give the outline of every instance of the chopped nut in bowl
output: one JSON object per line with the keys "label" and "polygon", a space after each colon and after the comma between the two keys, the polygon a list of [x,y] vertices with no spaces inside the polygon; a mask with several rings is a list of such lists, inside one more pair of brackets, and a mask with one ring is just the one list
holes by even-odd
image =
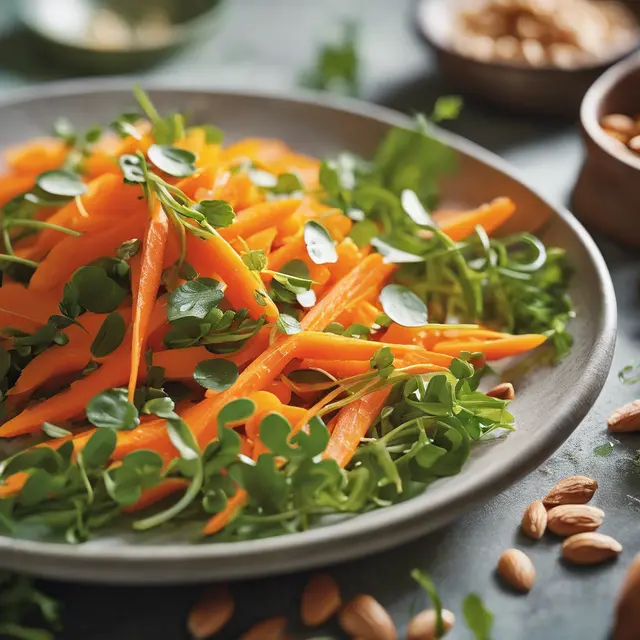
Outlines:
{"label": "chopped nut in bowl", "polygon": [[581,110],[581,121],[586,150],[586,158],[573,192],[573,211],[590,227],[628,245],[640,246],[640,217],[637,212],[640,201],[640,52],[612,68],[594,83],[585,96]]}
{"label": "chopped nut in bowl", "polygon": [[583,95],[594,80],[607,68],[632,51],[640,42],[640,3],[613,0],[418,0],[417,31],[436,52],[441,70],[447,78],[458,85],[461,91],[524,110],[576,116]]}

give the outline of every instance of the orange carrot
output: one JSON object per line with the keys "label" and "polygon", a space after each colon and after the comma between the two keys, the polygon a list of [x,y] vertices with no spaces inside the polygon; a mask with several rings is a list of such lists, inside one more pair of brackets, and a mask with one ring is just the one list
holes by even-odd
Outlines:
{"label": "orange carrot", "polygon": [[17,472],[8,477],[3,484],[0,484],[0,498],[5,498],[20,492],[28,480],[29,474],[26,472]]}
{"label": "orange carrot", "polygon": [[126,513],[136,513],[175,493],[188,486],[188,481],[182,478],[167,478],[154,487],[144,490],[138,501],[131,505],[123,508],[122,511]]}
{"label": "orange carrot", "polygon": [[129,399],[132,403],[137,382],[140,362],[146,343],[149,327],[149,322],[160,286],[165,249],[169,232],[169,220],[161,204],[157,201],[154,206],[142,247],[140,262],[140,275],[136,280],[137,284],[134,305],[132,337],[131,365],[128,389],[129,393]]}
{"label": "orange carrot", "polygon": [[287,405],[291,400],[292,392],[289,386],[288,386],[281,380],[275,380],[266,390],[275,395],[280,400],[283,405]]}
{"label": "orange carrot", "polygon": [[272,244],[277,234],[277,231],[275,227],[270,227],[246,238],[246,243],[250,250],[261,250],[265,252],[265,254],[269,254],[271,251]]}
{"label": "orange carrot", "polygon": [[126,218],[118,221],[106,228],[88,232],[82,236],[76,237],[67,237],[55,246],[33,274],[29,284],[29,289],[40,292],[50,291],[68,281],[75,271],[79,268],[86,265],[99,258],[107,256],[113,256],[117,247],[125,241],[134,238],[141,238],[144,232],[144,222],[142,218],[136,217],[132,219]]}
{"label": "orange carrot", "polygon": [[37,174],[30,173],[24,174],[11,173],[5,176],[0,177],[0,206],[2,206],[15,197],[33,188]]}
{"label": "orange carrot", "polygon": [[319,369],[326,372],[339,379],[345,378],[365,373],[371,369],[368,361],[364,360],[340,360],[310,359],[304,359],[301,364],[301,369]]}
{"label": "orange carrot", "polygon": [[210,277],[217,274],[227,285],[225,294],[233,306],[238,309],[243,307],[248,309],[252,318],[256,319],[264,314],[270,322],[276,320],[279,314],[276,306],[270,298],[265,297],[263,306],[257,301],[255,291],[263,289],[262,284],[259,280],[248,268],[226,240],[216,233],[206,239],[197,238],[192,233],[187,233],[187,260],[200,275]]}
{"label": "orange carrot", "polygon": [[343,408],[339,414],[323,457],[334,459],[341,467],[345,467],[351,460],[360,442],[382,410],[391,390],[389,386],[368,394]]}
{"label": "orange carrot", "polygon": [[310,310],[303,319],[301,323],[302,328],[308,330],[323,330],[352,300],[360,295],[372,286],[385,281],[396,268],[396,265],[383,263],[383,257],[378,254],[372,254],[360,262],[350,273],[345,276],[331,289],[329,293]]}
{"label": "orange carrot", "polygon": [[17,172],[23,173],[36,174],[55,169],[62,165],[67,155],[67,146],[63,141],[55,138],[37,138],[25,143],[11,147],[5,150],[4,155],[7,165]]}
{"label": "orange carrot", "polygon": [[212,535],[218,532],[228,525],[235,515],[238,510],[244,506],[247,498],[247,493],[242,489],[238,488],[235,494],[228,500],[224,510],[213,516],[206,524],[203,530],[203,535]]}
{"label": "orange carrot", "polygon": [[475,352],[482,352],[487,360],[496,360],[520,354],[527,351],[534,349],[544,343],[546,339],[545,335],[531,334],[527,335],[515,335],[500,339],[486,341],[482,340],[456,341],[454,340],[436,343],[432,348],[436,352],[458,357],[462,351]]}
{"label": "orange carrot", "polygon": [[455,241],[460,241],[473,234],[476,226],[482,226],[489,235],[508,220],[515,211],[515,205],[511,199],[504,197],[500,197],[474,210],[456,213],[434,214],[435,221],[439,224],[442,231]]}
{"label": "orange carrot", "polygon": [[260,203],[248,208],[239,213],[232,225],[225,228],[220,229],[220,234],[225,240],[230,241],[236,238],[241,237],[245,238],[277,224],[293,214],[299,208],[301,201],[298,199],[286,199]]}
{"label": "orange carrot", "polygon": [[56,313],[59,300],[58,296],[47,291],[35,292],[18,283],[8,283],[0,287],[0,326],[11,326],[27,331],[32,331],[46,323],[50,315]]}
{"label": "orange carrot", "polygon": [[305,242],[301,233],[300,235],[292,239],[281,247],[269,254],[268,261],[268,269],[275,271],[280,271],[283,266],[288,262],[294,259],[301,259],[307,255]]}

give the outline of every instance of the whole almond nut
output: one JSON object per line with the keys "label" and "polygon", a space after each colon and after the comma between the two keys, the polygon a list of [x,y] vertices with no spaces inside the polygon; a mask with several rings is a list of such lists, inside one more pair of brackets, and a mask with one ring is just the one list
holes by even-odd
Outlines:
{"label": "whole almond nut", "polygon": [[632,432],[640,430],[640,400],[636,400],[615,410],[608,418],[607,423],[609,431],[616,432]]}
{"label": "whole almond nut", "polygon": [[588,565],[601,563],[614,558],[622,551],[622,546],[613,538],[609,536],[595,532],[588,532],[572,535],[563,542],[562,549],[562,556],[571,563]]}
{"label": "whole almond nut", "polygon": [[[635,135],[628,143],[628,145],[631,150],[637,153],[640,153],[640,135]],[[640,126],[639,129],[640,131]]]}
{"label": "whole almond nut", "polygon": [[522,531],[529,537],[535,539],[540,539],[543,535],[547,526],[547,511],[541,500],[537,500],[528,505],[521,522]]}
{"label": "whole almond nut", "polygon": [[221,585],[217,585],[206,590],[189,612],[187,623],[187,627],[192,636],[197,639],[208,638],[223,628],[233,615],[234,609],[234,601],[227,587]]}
{"label": "whole almond nut", "polygon": [[352,636],[364,638],[368,640],[397,640],[397,633],[392,619],[379,602],[369,595],[360,594],[353,598],[342,610],[339,615],[339,622],[342,629]]}
{"label": "whole almond nut", "polygon": [[600,124],[604,128],[612,130],[629,136],[633,135],[636,129],[635,121],[629,116],[621,114],[610,114],[603,117]]}
{"label": "whole almond nut", "polygon": [[543,499],[543,504],[548,508],[564,504],[584,504],[590,501],[598,487],[598,482],[585,476],[570,476],[558,482]]}
{"label": "whole almond nut", "polygon": [[[437,640],[437,623],[436,611],[432,609],[428,609],[422,611],[413,617],[410,621],[407,628],[407,640]],[[444,633],[445,634],[455,625],[455,617],[453,613],[446,609],[442,609],[442,618]]]}
{"label": "whole almond nut", "polygon": [[560,505],[549,510],[548,515],[548,521],[547,525],[550,531],[560,536],[569,536],[580,533],[592,531],[596,530],[602,523],[605,515],[603,511],[595,507],[587,505]]}
{"label": "whole almond nut", "polygon": [[334,615],[340,607],[341,603],[341,599],[338,585],[332,577],[326,574],[318,574],[311,577],[302,594],[301,611],[301,618],[304,624],[308,626],[317,626],[322,624]]}
{"label": "whole almond nut", "polygon": [[515,589],[522,592],[528,592],[533,586],[535,579],[535,568],[529,557],[521,551],[517,549],[508,549],[500,557],[497,568],[499,575],[511,586]]}
{"label": "whole almond nut", "polygon": [[616,608],[616,617],[613,638],[613,640],[636,640],[638,636],[638,631],[640,628],[640,553],[634,559],[628,569],[623,583],[619,593]]}
{"label": "whole almond nut", "polygon": [[501,399],[506,400],[513,400],[515,397],[515,393],[513,385],[509,382],[505,382],[497,385],[486,393],[487,396]]}
{"label": "whole almond nut", "polygon": [[286,635],[287,619],[284,617],[274,617],[258,623],[240,637],[240,640],[286,640]]}
{"label": "whole almond nut", "polygon": [[609,137],[625,145],[629,143],[629,136],[621,132],[611,129],[603,128],[604,133]]}

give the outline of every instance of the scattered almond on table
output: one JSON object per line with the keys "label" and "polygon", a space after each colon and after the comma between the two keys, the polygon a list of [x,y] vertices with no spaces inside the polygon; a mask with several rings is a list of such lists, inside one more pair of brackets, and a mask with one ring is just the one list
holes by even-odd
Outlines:
{"label": "scattered almond on table", "polygon": [[523,592],[527,592],[531,590],[535,581],[535,569],[533,563],[527,555],[518,549],[508,549],[503,553],[499,559],[497,569],[500,576],[512,587],[518,591]]}
{"label": "scattered almond on table", "polygon": [[543,504],[548,508],[564,504],[584,504],[590,501],[598,487],[598,482],[585,476],[570,476],[558,482],[548,493],[543,499]]}
{"label": "scattered almond on table", "polygon": [[332,617],[339,609],[341,605],[341,600],[339,587],[336,581],[332,577],[327,574],[315,574],[310,580],[303,591],[301,605],[301,618],[304,624],[311,627],[318,626],[322,624]]}
{"label": "scattered almond on table", "polygon": [[[432,609],[426,609],[414,616],[410,621],[407,628],[407,640],[435,640],[438,638],[437,631],[437,618],[436,611]],[[450,611],[446,609],[441,610],[444,634],[448,633],[455,623],[455,615]]]}
{"label": "scattered almond on table", "polygon": [[388,613],[376,599],[369,595],[360,594],[354,597],[341,611],[339,615],[339,622],[342,629],[353,637],[369,640],[397,640],[397,632],[393,622]]}
{"label": "scattered almond on table", "polygon": [[217,585],[206,589],[189,613],[187,621],[187,627],[192,636],[198,640],[210,637],[224,627],[234,614],[234,601],[227,587],[223,585]]}
{"label": "scattered almond on table", "polygon": [[512,383],[508,382],[503,383],[499,384],[485,394],[488,396],[504,400],[513,400],[515,397],[515,391]]}
{"label": "scattered almond on table", "polygon": [[640,628],[640,554],[637,554],[628,569],[617,599],[615,624],[613,636],[613,640],[637,640]]}
{"label": "scattered almond on table", "polygon": [[587,532],[573,535],[567,538],[562,545],[562,557],[570,563],[587,565],[598,564],[616,558],[622,551],[622,546],[613,538],[607,535],[595,532]]}
{"label": "scattered almond on table", "polygon": [[557,535],[562,536],[570,536],[575,534],[593,531],[597,529],[602,523],[604,519],[604,511],[596,507],[583,504],[563,504],[550,509],[548,513],[548,529]]}
{"label": "scattered almond on table", "polygon": [[548,513],[542,501],[538,500],[531,503],[526,509],[521,522],[521,526],[524,534],[533,539],[539,539],[543,536],[547,526],[548,517]]}
{"label": "scattered almond on table", "polygon": [[258,623],[240,637],[240,640],[288,640],[287,631],[287,619],[284,617],[274,617]]}
{"label": "scattered almond on table", "polygon": [[607,421],[608,430],[615,433],[634,432],[640,430],[640,400],[635,400],[615,410],[609,417]]}

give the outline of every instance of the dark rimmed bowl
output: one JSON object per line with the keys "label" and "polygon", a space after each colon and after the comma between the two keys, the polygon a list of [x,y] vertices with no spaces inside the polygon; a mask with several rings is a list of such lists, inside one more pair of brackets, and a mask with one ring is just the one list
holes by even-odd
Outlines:
{"label": "dark rimmed bowl", "polygon": [[612,113],[635,114],[640,113],[640,52],[615,66],[596,81],[586,94],[581,109],[581,126],[586,149],[586,158],[573,192],[572,209],[590,228],[609,236],[623,244],[640,247],[640,156],[636,156],[617,141],[610,138],[602,129],[599,124],[602,117]]}
{"label": "dark rimmed bowl", "polygon": [[[417,0],[415,18],[416,28],[421,38],[435,54],[441,75],[462,93],[518,111],[572,117],[578,114],[583,96],[594,81],[611,66],[633,51],[640,42],[625,52],[592,66],[584,66],[574,69],[565,69],[554,67],[532,67],[522,64],[480,61],[457,53],[450,44],[450,32],[460,5],[459,0]],[[636,2],[625,2],[635,15],[640,16],[640,4]]]}

